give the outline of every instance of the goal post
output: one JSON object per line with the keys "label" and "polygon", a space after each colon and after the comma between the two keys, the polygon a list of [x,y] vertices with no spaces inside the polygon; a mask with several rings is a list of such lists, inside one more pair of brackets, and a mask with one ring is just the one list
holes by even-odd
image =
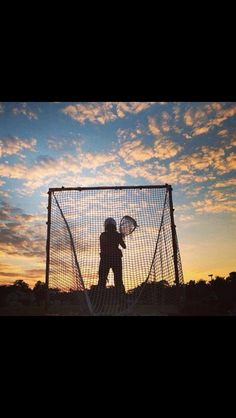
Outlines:
{"label": "goal post", "polygon": [[[183,283],[183,274],[175,224],[172,191],[172,186],[166,185],[95,187],[72,187],[50,188],[48,192],[48,206],[46,256],[46,310],[56,307],[63,312],[65,311],[88,315],[112,315],[130,313],[139,305],[149,307],[154,305],[159,312],[164,305],[175,305],[179,303],[179,289]],[[135,220],[137,226],[132,233],[122,238],[125,244],[126,249],[114,243],[119,235],[120,220],[125,216]],[[104,230],[104,223],[106,219],[113,219],[117,231],[113,233]],[[104,254],[101,246],[101,235],[108,243]]]}

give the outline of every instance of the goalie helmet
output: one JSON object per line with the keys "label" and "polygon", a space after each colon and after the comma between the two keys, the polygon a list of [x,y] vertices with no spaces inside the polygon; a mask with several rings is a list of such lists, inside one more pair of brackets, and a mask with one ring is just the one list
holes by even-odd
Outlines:
{"label": "goalie helmet", "polygon": [[109,217],[109,218],[106,219],[104,225],[105,228],[107,225],[114,225],[116,228],[116,222],[114,218]]}

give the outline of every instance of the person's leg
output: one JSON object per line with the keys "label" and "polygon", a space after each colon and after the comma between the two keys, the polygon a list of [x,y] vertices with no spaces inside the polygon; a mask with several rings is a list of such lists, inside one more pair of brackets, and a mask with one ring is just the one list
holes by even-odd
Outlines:
{"label": "person's leg", "polygon": [[99,270],[99,277],[98,286],[102,288],[106,288],[106,284],[107,278],[109,271],[110,267],[109,262],[105,257],[101,257],[100,261]]}
{"label": "person's leg", "polygon": [[115,288],[123,293],[125,290],[122,279],[122,261],[121,257],[115,257],[112,264],[112,268],[114,275],[114,280]]}

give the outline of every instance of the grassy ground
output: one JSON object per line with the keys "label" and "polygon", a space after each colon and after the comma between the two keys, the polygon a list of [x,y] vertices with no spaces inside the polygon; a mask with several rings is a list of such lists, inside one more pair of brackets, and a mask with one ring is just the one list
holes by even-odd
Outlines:
{"label": "grassy ground", "polygon": [[[88,316],[87,312],[82,312],[77,305],[73,306],[73,305],[68,306],[64,305],[59,307],[51,307],[47,315],[45,312],[44,307],[34,306],[12,307],[0,307],[0,316]],[[160,316],[177,315],[178,313],[177,309],[172,306],[166,306],[161,308],[157,306],[139,305],[135,307],[134,311],[122,316]]]}
{"label": "grassy ground", "polygon": [[20,307],[0,307],[0,316],[40,316],[45,315],[44,309],[43,307],[33,306],[24,306]]}

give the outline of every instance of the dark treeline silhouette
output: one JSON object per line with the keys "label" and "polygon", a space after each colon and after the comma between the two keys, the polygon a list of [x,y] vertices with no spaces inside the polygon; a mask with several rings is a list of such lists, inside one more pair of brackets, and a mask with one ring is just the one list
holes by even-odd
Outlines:
{"label": "dark treeline silhouette", "polygon": [[16,280],[13,285],[4,285],[0,286],[0,308],[9,306],[10,307],[33,306],[31,305],[43,306],[44,304],[46,292],[46,288],[45,284],[40,281],[36,283],[32,290],[27,283],[22,280]]}
{"label": "dark treeline silhouette", "polygon": [[[209,281],[201,280],[196,282],[192,280],[181,286],[178,291],[176,286],[171,286],[165,281],[143,284],[127,292],[125,296],[127,299],[131,297],[138,297],[138,305],[152,305],[157,312],[163,306],[177,305],[179,310],[175,312],[179,315],[236,315],[236,272],[231,272],[227,278],[216,276]],[[0,286],[0,308],[13,308],[30,307],[34,306],[43,308],[45,303],[46,289],[45,284],[38,280],[32,290],[27,283],[22,280],[16,280],[13,285],[4,285]],[[49,296],[51,306],[74,305],[84,305],[84,293],[72,289],[68,292],[63,292],[58,289],[50,289]],[[98,286],[93,286],[88,292],[92,300]],[[105,294],[115,295],[115,289],[109,287],[104,290]]]}
{"label": "dark treeline silhouette", "polygon": [[197,282],[192,280],[185,284],[185,302],[181,312],[184,315],[236,315],[236,272],[231,272],[228,277],[225,278],[218,276],[208,282],[201,280]]}

